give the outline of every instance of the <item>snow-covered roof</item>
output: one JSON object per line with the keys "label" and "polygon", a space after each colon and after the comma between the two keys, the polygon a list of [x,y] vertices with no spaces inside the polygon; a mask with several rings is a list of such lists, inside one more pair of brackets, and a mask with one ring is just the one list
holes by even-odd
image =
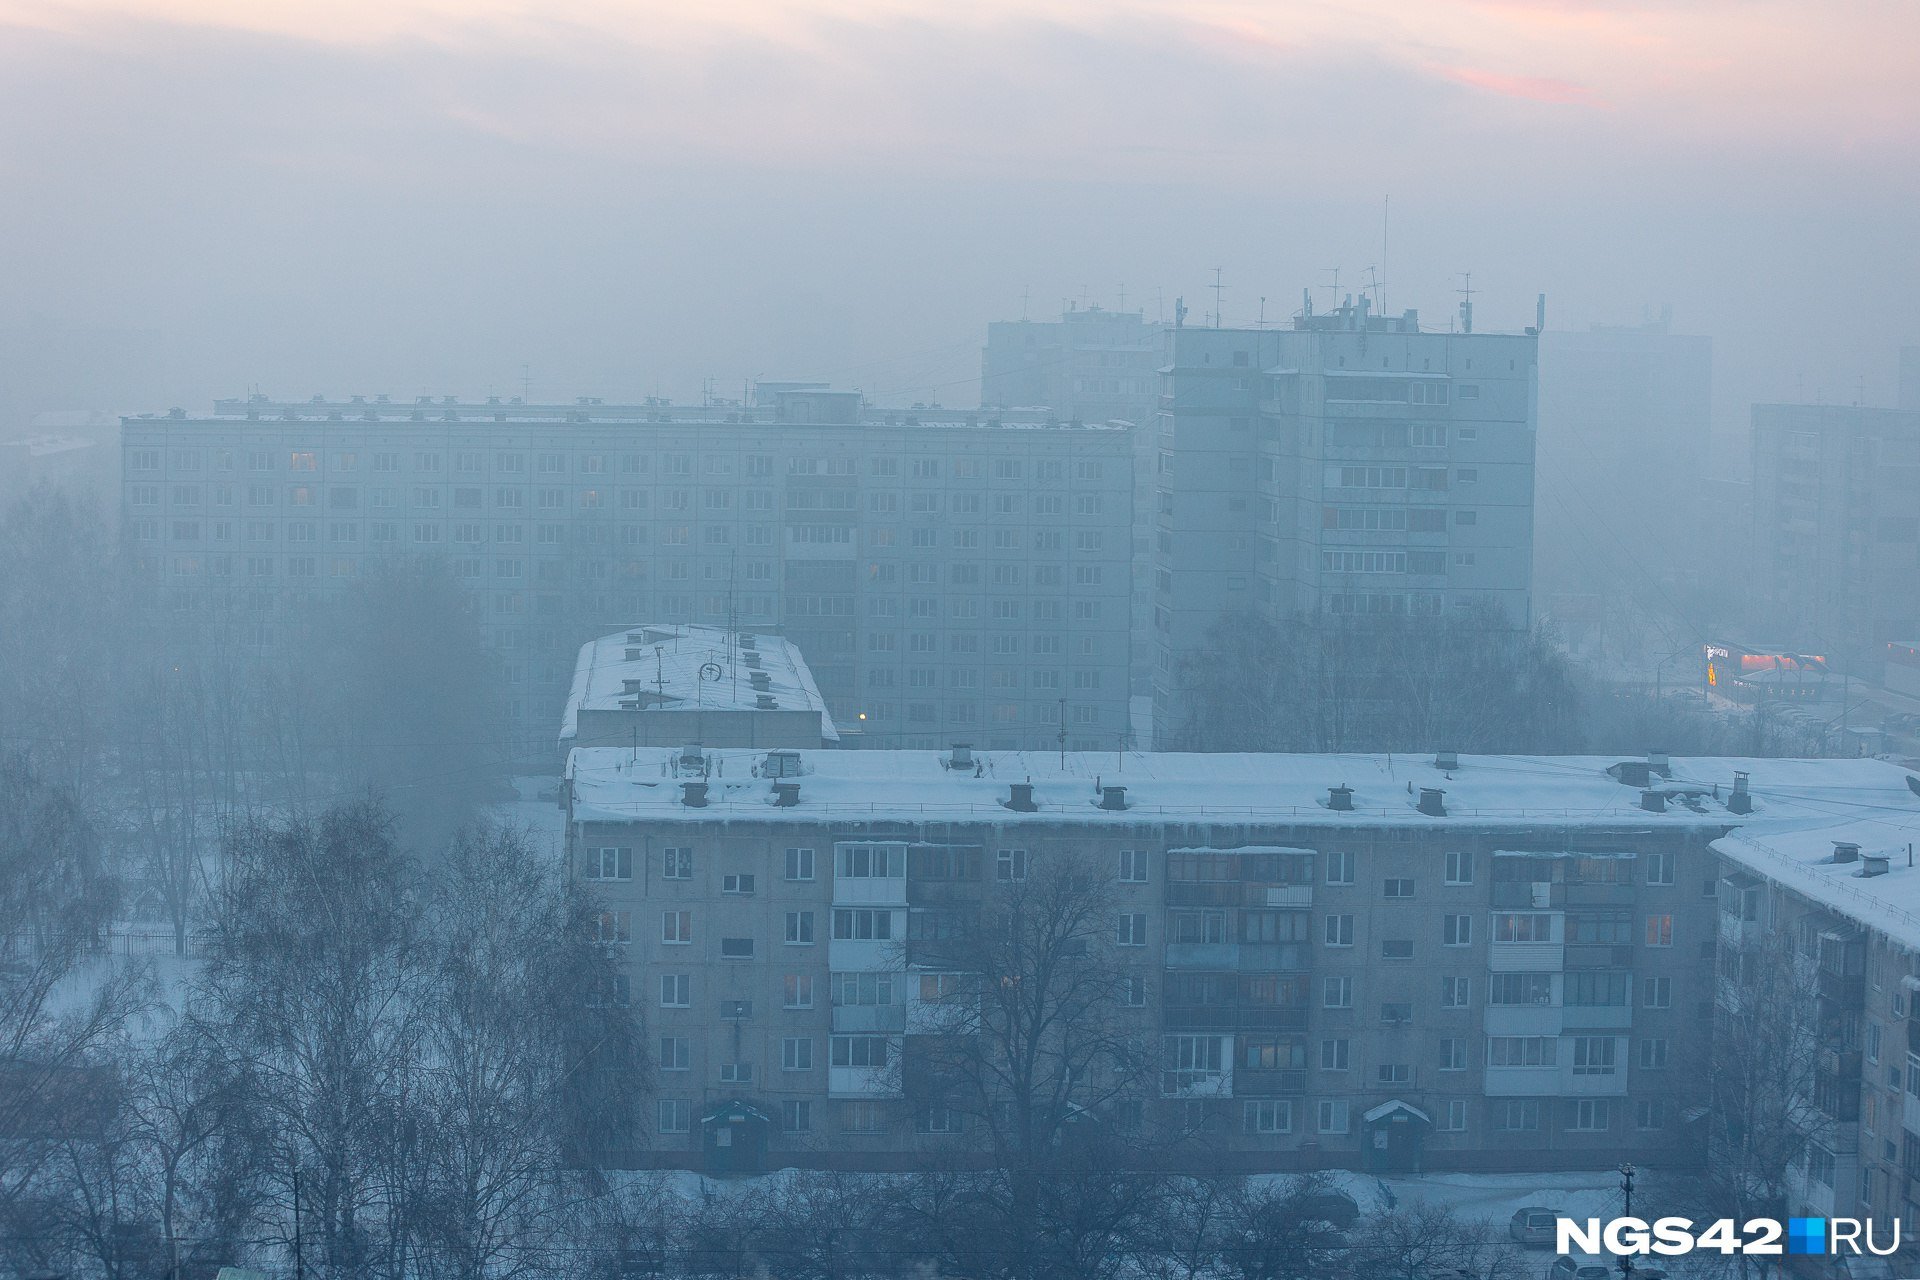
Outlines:
{"label": "snow-covered roof", "polygon": [[[1910,849],[1920,848],[1920,799],[1903,787],[1901,792],[1883,797],[1874,792],[1845,793],[1829,798],[1807,817],[1747,826],[1714,842],[1714,849],[1745,869],[1909,947],[1920,950],[1920,866],[1910,864]],[[1837,864],[1833,859],[1835,843],[1857,844],[1862,858],[1886,857],[1886,874],[1864,877],[1862,860]]]}
{"label": "snow-covered roof", "polygon": [[[758,699],[771,696],[775,710],[817,712],[823,741],[838,741],[838,735],[808,667],[796,646],[780,637],[760,632],[690,624],[641,624],[582,645],[559,733],[563,748],[576,738],[580,711],[640,710],[653,713],[767,710]],[[764,688],[756,688],[750,675],[765,672]]]}
{"label": "snow-covered roof", "polygon": [[[682,766],[672,748],[575,748],[567,764],[575,819],[592,821],[768,819],[837,822],[871,819],[1132,823],[1161,821],[1335,825],[1593,826],[1618,830],[1697,829],[1717,833],[1733,826],[1831,820],[1867,804],[1920,821],[1920,798],[1907,789],[1903,770],[1876,760],[1674,758],[1669,777],[1707,788],[1689,804],[1671,800],[1660,813],[1642,809],[1641,788],[1623,785],[1606,772],[1618,757],[1459,756],[1456,767],[1443,771],[1430,755],[1320,755],[974,751],[979,768],[950,768],[947,754],[933,751],[800,751],[799,794],[797,803],[774,812],[771,782],[760,774],[764,752],[741,749],[708,750],[698,767]],[[1751,815],[1736,815],[1725,806],[1737,771],[1750,776]],[[1009,784],[1032,782],[1033,812],[1008,809]],[[1125,810],[1101,809],[1096,783],[1125,786]],[[704,778],[708,785],[706,807],[686,807],[680,783]],[[1417,809],[1422,788],[1443,789],[1444,816]],[[1351,811],[1327,808],[1330,788],[1353,787]]]}

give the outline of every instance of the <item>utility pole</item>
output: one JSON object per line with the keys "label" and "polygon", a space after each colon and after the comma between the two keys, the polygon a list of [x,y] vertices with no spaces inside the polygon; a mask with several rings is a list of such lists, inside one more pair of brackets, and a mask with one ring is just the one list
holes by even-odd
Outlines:
{"label": "utility pole", "polygon": [[[1624,1201],[1623,1216],[1631,1218],[1633,1211],[1632,1206],[1635,1172],[1634,1166],[1630,1163],[1625,1163],[1620,1168]],[[1633,1264],[1631,1255],[1623,1255],[1619,1260],[1619,1269],[1622,1277],[1630,1280],[1634,1272]]]}
{"label": "utility pole", "polygon": [[300,1174],[296,1164],[293,1174],[293,1192],[294,1226],[293,1245],[295,1268],[295,1280],[304,1280],[304,1266],[302,1248]]}
{"label": "utility pole", "polygon": [[1057,739],[1059,748],[1060,766],[1064,771],[1067,734],[1065,715],[1066,700],[1063,696],[1059,701],[1059,728],[1057,734]]}

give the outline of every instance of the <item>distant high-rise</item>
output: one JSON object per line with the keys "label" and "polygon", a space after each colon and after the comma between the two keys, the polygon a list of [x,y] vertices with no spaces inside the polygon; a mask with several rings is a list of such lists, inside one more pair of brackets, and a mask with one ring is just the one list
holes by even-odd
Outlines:
{"label": "distant high-rise", "polygon": [[1701,490],[1710,473],[1712,339],[1672,333],[1669,314],[1659,319],[1639,326],[1605,326],[1542,333],[1538,454],[1537,589],[1550,612],[1556,595],[1570,594],[1616,599],[1649,585],[1690,587],[1707,565],[1699,551],[1709,532]]}
{"label": "distant high-rise", "polygon": [[1303,314],[1287,330],[1178,328],[1167,331],[1165,396],[1156,424],[1153,632],[1156,741],[1164,745],[1183,718],[1176,689],[1181,659],[1204,650],[1208,630],[1225,614],[1247,612],[1277,620],[1455,616],[1492,606],[1519,629],[1530,622],[1537,343],[1533,335],[1423,331],[1415,314],[1373,316],[1365,296],[1325,314]]}
{"label": "distant high-rise", "polygon": [[1920,513],[1914,502],[1920,490],[1920,411],[1851,406],[1762,404],[1753,406],[1753,553],[1749,559],[1755,603],[1776,630],[1768,641],[1862,659],[1875,655],[1886,641],[1909,641],[1920,634]]}

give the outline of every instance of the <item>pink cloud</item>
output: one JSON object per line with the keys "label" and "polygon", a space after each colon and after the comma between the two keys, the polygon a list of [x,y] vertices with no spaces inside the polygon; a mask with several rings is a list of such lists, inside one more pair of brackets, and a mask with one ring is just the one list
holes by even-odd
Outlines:
{"label": "pink cloud", "polygon": [[1502,96],[1559,105],[1609,106],[1589,88],[1558,78],[1518,76],[1476,68],[1432,65],[1430,69],[1439,76],[1453,82]]}

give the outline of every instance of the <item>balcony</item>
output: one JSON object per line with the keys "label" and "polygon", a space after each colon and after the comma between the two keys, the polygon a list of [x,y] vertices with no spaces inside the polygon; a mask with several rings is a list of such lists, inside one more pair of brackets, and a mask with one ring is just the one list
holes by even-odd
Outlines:
{"label": "balcony", "polygon": [[1635,901],[1636,886],[1628,884],[1594,882],[1590,883],[1570,883],[1564,886],[1564,901],[1567,906],[1629,906]]}
{"label": "balcony", "polygon": [[1488,1036],[1526,1036],[1559,1035],[1563,1029],[1565,1010],[1556,1004],[1537,1005],[1487,1006],[1484,1015],[1484,1026]]}
{"label": "balcony", "polygon": [[1557,883],[1522,881],[1494,881],[1491,891],[1491,905],[1497,908],[1522,908],[1551,909],[1563,907],[1566,903],[1566,885]]}
{"label": "balcony", "polygon": [[1165,947],[1165,964],[1167,968],[1234,971],[1239,967],[1239,945],[1235,943],[1170,943]]}
{"label": "balcony", "polygon": [[865,1033],[903,1033],[906,1025],[906,1009],[903,1004],[886,1005],[855,1005],[835,1006],[832,1010],[831,1030],[836,1033],[850,1034]]}
{"label": "balcony", "polygon": [[1487,1067],[1484,1071],[1484,1093],[1494,1097],[1558,1097],[1561,1093],[1560,1070],[1554,1066],[1530,1066],[1526,1067]]}
{"label": "balcony", "polygon": [[1252,1006],[1222,1003],[1206,1005],[1169,1005],[1163,1007],[1162,1024],[1167,1032],[1201,1031],[1301,1031],[1307,1027],[1308,1012],[1305,1007]]}
{"label": "balcony", "polygon": [[1233,1090],[1236,1097],[1257,1098],[1298,1095],[1306,1093],[1306,1072],[1301,1070],[1257,1071],[1242,1069],[1235,1073]]}
{"label": "balcony", "polygon": [[1842,1080],[1857,1080],[1861,1077],[1862,1063],[1862,1052],[1857,1049],[1838,1046],[1823,1046],[1819,1061],[1819,1070]]}
{"label": "balcony", "polygon": [[1817,974],[1817,987],[1820,997],[1849,1009],[1860,1009],[1864,1003],[1865,979],[1863,975],[1847,975],[1823,968]]}
{"label": "balcony", "polygon": [[828,1092],[830,1098],[863,1099],[899,1098],[902,1093],[899,1083],[894,1074],[885,1070],[863,1067],[829,1067]]}
{"label": "balcony", "polygon": [[1567,969],[1593,969],[1597,968],[1616,969],[1631,968],[1633,961],[1632,946],[1623,944],[1570,943],[1565,946],[1564,961]]}
{"label": "balcony", "polygon": [[1858,1077],[1842,1078],[1831,1075],[1822,1070],[1817,1072],[1814,1079],[1813,1104],[1830,1119],[1843,1123],[1858,1123],[1860,1109],[1860,1082]]}
{"label": "balcony", "polygon": [[984,896],[983,886],[979,882],[911,880],[908,884],[907,903],[912,906],[929,907],[978,906]]}
{"label": "balcony", "polygon": [[1569,1031],[1580,1029],[1622,1029],[1631,1026],[1632,1010],[1630,1004],[1615,1005],[1567,1005],[1562,1011],[1564,1028]]}
{"label": "balcony", "polygon": [[[1906,1024],[1906,1034],[1908,1050],[1913,1053],[1920,1053],[1920,1018],[1910,1018]],[[1911,1000],[1915,997],[1911,994],[1907,997]]]}
{"label": "balcony", "polygon": [[1186,1098],[1232,1097],[1232,1074],[1223,1070],[1167,1070],[1162,1073],[1162,1096]]}
{"label": "balcony", "polygon": [[1495,942],[1488,945],[1488,969],[1493,972],[1559,972],[1565,968],[1565,949],[1562,944],[1551,942]]}

